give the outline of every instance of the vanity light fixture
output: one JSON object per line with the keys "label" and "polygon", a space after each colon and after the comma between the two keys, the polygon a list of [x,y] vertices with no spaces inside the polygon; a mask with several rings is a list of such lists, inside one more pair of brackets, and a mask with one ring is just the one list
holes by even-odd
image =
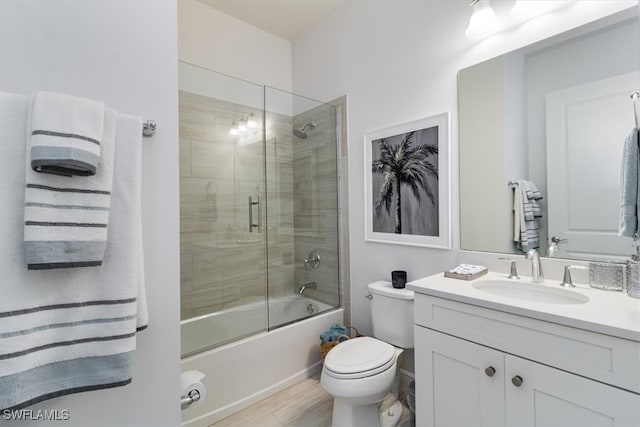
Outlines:
{"label": "vanity light fixture", "polygon": [[563,2],[556,0],[538,0],[534,1],[528,0],[517,0],[510,12],[512,17],[517,20],[523,21],[537,17],[547,13],[563,5]]}
{"label": "vanity light fixture", "polygon": [[248,115],[243,115],[238,119],[233,120],[229,133],[229,135],[234,136],[241,136],[250,132],[258,128],[258,122],[255,118],[253,112]]}
{"label": "vanity light fixture", "polygon": [[482,39],[497,32],[516,27],[525,22],[546,14],[560,8],[566,7],[575,2],[570,0],[517,0],[509,13],[504,13],[499,9],[498,17],[490,4],[490,0],[472,0],[470,4],[473,8],[473,12],[469,24],[465,32],[466,36],[471,39]]}
{"label": "vanity light fixture", "polygon": [[234,120],[232,124],[231,128],[229,132],[229,135],[233,136],[237,136],[238,134],[238,130],[236,126],[236,121]]}
{"label": "vanity light fixture", "polygon": [[238,121],[237,129],[239,133],[243,133],[246,132],[247,128],[246,121],[245,119],[240,119],[239,123]]}
{"label": "vanity light fixture", "polygon": [[501,25],[495,13],[488,0],[472,0],[470,4],[473,8],[473,12],[468,26],[465,32],[466,36],[471,39],[477,39],[484,38],[501,30]]}
{"label": "vanity light fixture", "polygon": [[258,124],[252,112],[248,117],[246,123],[246,124],[249,129],[253,129],[257,128]]}

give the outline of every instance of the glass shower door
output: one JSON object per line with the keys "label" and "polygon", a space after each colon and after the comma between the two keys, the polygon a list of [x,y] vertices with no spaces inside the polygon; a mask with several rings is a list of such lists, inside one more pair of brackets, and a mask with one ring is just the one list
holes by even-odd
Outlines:
{"label": "glass shower door", "polygon": [[338,216],[338,184],[336,108],[331,105],[269,87],[265,87],[265,114],[268,255],[267,259],[269,306],[269,330],[340,306]]}
{"label": "glass shower door", "polygon": [[180,127],[181,311],[182,354],[186,355],[224,344],[267,329],[266,259],[265,204],[265,155],[263,127],[263,87],[182,62],[179,68],[180,87],[179,98]]}

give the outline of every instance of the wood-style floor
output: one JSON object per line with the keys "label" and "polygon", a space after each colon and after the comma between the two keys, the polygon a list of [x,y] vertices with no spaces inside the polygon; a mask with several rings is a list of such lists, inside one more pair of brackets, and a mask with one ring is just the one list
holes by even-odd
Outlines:
{"label": "wood-style floor", "polygon": [[237,413],[210,426],[211,427],[330,427],[333,407],[333,398],[322,389],[318,374],[293,385]]}
{"label": "wood-style floor", "polygon": [[[208,427],[331,427],[333,404],[333,398],[323,390],[320,384],[320,373],[291,386],[286,389]],[[402,427],[409,427],[411,423],[410,414],[405,407],[399,426]]]}

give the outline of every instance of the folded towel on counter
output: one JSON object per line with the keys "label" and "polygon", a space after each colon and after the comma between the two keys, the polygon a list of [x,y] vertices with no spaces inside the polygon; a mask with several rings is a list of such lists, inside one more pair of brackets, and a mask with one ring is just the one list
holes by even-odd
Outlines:
{"label": "folded towel on counter", "polygon": [[620,195],[621,205],[619,225],[619,235],[638,239],[640,230],[639,224],[640,212],[640,188],[639,181],[640,177],[639,173],[640,165],[639,130],[635,127],[627,137],[624,143],[620,183]]}
{"label": "folded towel on counter", "polygon": [[349,336],[349,330],[344,325],[340,324],[333,324],[331,329],[320,334],[320,338],[322,343],[334,341],[338,340],[340,336],[344,335]]}
{"label": "folded towel on counter", "polygon": [[476,274],[485,270],[487,270],[487,267],[480,265],[465,264],[461,264],[453,269],[449,270],[449,272],[458,274],[467,275],[471,275]]}
{"label": "folded towel on counter", "polygon": [[[59,176],[34,172],[27,164],[33,160],[33,146],[31,160],[27,154],[24,224],[24,234],[27,265],[30,270],[98,266],[102,264],[106,246],[113,179],[113,163],[115,147],[116,123],[116,113],[112,108],[103,109],[102,153],[99,159],[99,166],[96,175],[84,177],[78,176],[73,177]],[[35,114],[37,97],[32,108]],[[31,120],[28,124],[34,125],[35,120]],[[28,127],[27,136],[32,133]]]}
{"label": "folded towel on counter", "polygon": [[34,100],[31,119],[31,129],[29,133],[30,157],[30,164],[33,171],[69,176],[90,176],[96,173],[101,155],[101,147],[103,140],[103,121],[105,109],[104,103],[68,95],[48,92],[37,92]]}
{"label": "folded towel on counter", "polygon": [[140,191],[141,171],[141,118],[118,114],[116,118],[116,143],[111,208],[109,214],[109,234],[103,266],[95,269],[69,269],[49,271],[26,270],[24,263],[24,201],[28,100],[25,96],[2,93],[0,99],[0,196],[2,203],[0,218],[0,354],[0,410],[23,408],[41,401],[67,394],[126,385],[132,381],[136,332],[146,327],[148,321],[145,292],[142,251]]}

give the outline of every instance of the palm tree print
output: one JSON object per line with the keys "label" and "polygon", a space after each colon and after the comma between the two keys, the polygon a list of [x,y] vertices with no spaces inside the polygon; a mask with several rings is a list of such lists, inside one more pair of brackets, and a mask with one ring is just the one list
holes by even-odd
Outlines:
{"label": "palm tree print", "polygon": [[402,187],[409,187],[415,199],[419,201],[421,197],[420,190],[424,190],[431,204],[435,204],[436,193],[427,177],[434,177],[437,184],[438,176],[437,158],[438,152],[438,145],[424,144],[414,147],[416,132],[412,131],[404,134],[399,144],[394,145],[384,138],[371,142],[378,145],[380,153],[379,158],[372,161],[372,173],[382,175],[382,182],[375,203],[375,208],[378,213],[384,208],[389,215],[395,198],[395,226],[394,233],[403,234],[402,219]]}

